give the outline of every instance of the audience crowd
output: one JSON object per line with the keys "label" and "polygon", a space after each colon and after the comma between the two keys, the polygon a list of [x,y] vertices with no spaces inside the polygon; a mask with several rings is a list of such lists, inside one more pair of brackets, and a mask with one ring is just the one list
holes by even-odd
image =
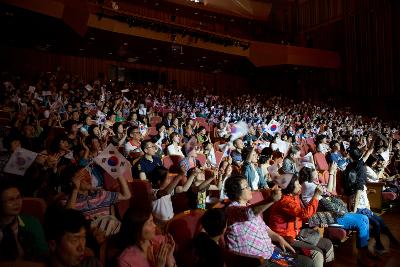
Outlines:
{"label": "audience crowd", "polygon": [[[334,262],[334,248],[330,239],[323,236],[321,229],[334,225],[347,230],[357,230],[358,261],[368,267],[387,252],[380,239],[381,232],[388,236],[392,246],[398,246],[398,242],[381,217],[371,211],[368,194],[385,194],[395,199],[399,196],[400,158],[400,124],[358,114],[323,103],[299,102],[286,97],[257,94],[234,96],[213,96],[202,86],[182,92],[154,84],[136,84],[99,79],[88,83],[73,75],[48,72],[27,79],[9,74],[2,74],[0,88],[0,127],[2,144],[0,158],[0,262],[36,261],[48,266],[141,266],[164,267],[185,266],[179,254],[182,248],[169,228],[170,222],[185,215],[184,210],[204,210],[199,221],[202,230],[189,237],[193,254],[191,266],[229,266],[227,257],[261,258],[267,266],[322,266]],[[48,209],[39,216],[31,204],[38,201]],[[368,183],[385,183],[381,193],[368,188]],[[370,237],[376,240],[375,251],[367,250]],[[252,198],[258,191],[265,196],[261,202]]]}

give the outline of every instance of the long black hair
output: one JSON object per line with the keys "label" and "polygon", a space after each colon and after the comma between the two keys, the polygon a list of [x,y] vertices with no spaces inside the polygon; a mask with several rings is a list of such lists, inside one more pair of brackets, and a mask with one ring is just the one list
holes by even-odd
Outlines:
{"label": "long black hair", "polygon": [[126,212],[122,220],[121,227],[120,231],[118,235],[118,244],[121,250],[122,250],[130,246],[136,245],[140,248],[139,244],[142,239],[142,233],[143,227],[146,222],[150,217],[152,213],[151,205],[150,201],[141,201],[141,204],[131,206]]}

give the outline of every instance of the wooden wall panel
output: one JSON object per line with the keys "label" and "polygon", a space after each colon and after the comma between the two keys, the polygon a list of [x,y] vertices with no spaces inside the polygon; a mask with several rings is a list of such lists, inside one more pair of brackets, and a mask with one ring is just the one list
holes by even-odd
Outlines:
{"label": "wooden wall panel", "polygon": [[191,70],[179,69],[130,63],[90,57],[81,57],[43,52],[35,50],[18,48],[0,47],[0,70],[30,75],[33,75],[39,72],[56,71],[58,67],[61,71],[79,75],[84,81],[93,81],[97,78],[99,73],[103,73],[107,79],[110,66],[115,66],[136,69],[149,70],[161,72],[167,72],[168,78],[168,82],[176,82],[178,88],[188,88],[204,86],[208,88],[214,88],[216,92],[223,94],[227,93],[231,94],[232,90],[237,92],[248,87],[247,78],[243,76],[236,76],[228,74],[216,74]]}

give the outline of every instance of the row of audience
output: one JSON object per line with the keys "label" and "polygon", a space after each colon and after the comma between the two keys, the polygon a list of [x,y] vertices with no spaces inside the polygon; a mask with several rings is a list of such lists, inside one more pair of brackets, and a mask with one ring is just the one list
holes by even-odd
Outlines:
{"label": "row of audience", "polygon": [[[271,266],[278,265],[321,266],[334,260],[334,250],[331,241],[318,235],[311,227],[337,223],[344,229],[356,230],[360,261],[367,265],[376,259],[376,254],[368,252],[369,224],[373,226],[371,234],[376,240],[376,253],[385,253],[379,233],[387,234],[394,245],[398,243],[380,217],[370,211],[366,182],[386,179],[387,189],[398,194],[397,176],[399,172],[400,144],[396,139],[398,125],[373,118],[365,118],[321,104],[295,103],[285,98],[256,95],[234,98],[195,94],[168,94],[158,87],[146,86],[129,87],[130,93],[121,93],[121,84],[111,84],[95,81],[90,91],[75,76],[41,75],[33,84],[10,77],[3,85],[2,110],[11,116],[3,130],[7,136],[3,139],[2,170],[14,152],[22,148],[38,153],[35,161],[22,176],[2,172],[1,219],[0,257],[2,261],[19,259],[44,261],[53,266],[73,266],[99,263],[93,255],[98,254],[99,248],[106,240],[117,239],[118,255],[113,262],[119,266],[176,266],[174,254],[177,250],[173,237],[164,233],[176,213],[173,198],[184,194],[190,209],[205,209],[215,203],[212,192],[220,192],[215,201],[229,199],[223,209],[208,209],[201,220],[204,231],[193,240],[198,258],[192,263],[201,266],[224,266],[224,248],[241,255],[263,257]],[[114,144],[132,165],[131,173],[113,180],[94,160],[110,144]],[[44,225],[45,235],[37,220],[20,214],[22,203],[21,194],[45,199],[49,206]],[[352,203],[350,209],[336,196],[338,172],[346,179],[352,169],[356,174],[356,180],[345,189]],[[149,200],[132,197],[131,178],[150,182],[151,187]],[[309,151],[323,154],[329,163],[328,176],[324,177],[321,166],[312,160],[304,163],[304,157]],[[252,191],[267,190],[272,196],[262,202],[251,205]],[[113,212],[115,204],[130,200],[129,208],[123,215]],[[249,128],[241,138],[234,137],[239,128],[236,122],[244,120]],[[279,130],[273,133],[266,128],[271,119],[277,122]],[[163,166],[166,157],[179,159],[170,166]],[[86,236],[91,250],[86,250]],[[267,209],[269,216],[261,216]],[[309,227],[302,227],[305,221]]]}

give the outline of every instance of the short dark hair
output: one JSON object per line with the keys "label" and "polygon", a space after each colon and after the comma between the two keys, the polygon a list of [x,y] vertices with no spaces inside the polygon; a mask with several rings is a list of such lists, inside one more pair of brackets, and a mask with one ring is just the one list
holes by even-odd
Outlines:
{"label": "short dark hair", "polygon": [[204,229],[210,237],[215,237],[219,235],[223,234],[224,229],[226,228],[226,224],[227,222],[225,213],[223,209],[217,208],[213,208],[208,210],[204,213],[204,214],[201,219],[201,223]]}
{"label": "short dark hair", "polygon": [[132,131],[137,130],[140,128],[137,126],[132,126],[128,128],[127,132],[127,136],[130,137],[130,136],[132,132]]}
{"label": "short dark hair", "polygon": [[5,148],[9,151],[11,148],[11,143],[14,141],[20,141],[21,143],[22,138],[19,132],[11,132],[7,137],[3,139],[3,144],[4,148]]}
{"label": "short dark hair", "polygon": [[22,194],[21,190],[19,188],[16,184],[11,177],[1,177],[0,184],[0,215],[4,214],[2,208],[3,210],[2,199],[1,199],[3,192],[4,192],[9,189],[13,188],[17,188],[20,192]]}
{"label": "short dark hair", "polygon": [[87,231],[88,227],[88,223],[85,218],[82,212],[74,209],[68,209],[55,205],[48,208],[45,214],[45,220],[44,224],[45,234],[47,240],[54,240],[58,241],[63,237],[65,233],[78,233],[83,226]]}
{"label": "short dark hair", "polygon": [[197,133],[198,132],[199,133],[203,130],[205,130],[205,127],[203,126],[199,126]]}
{"label": "short dark hair", "polygon": [[148,142],[149,143],[154,143],[150,140],[145,140],[141,142],[141,149],[144,153],[144,151],[147,147]]}
{"label": "short dark hair", "polygon": [[348,150],[349,156],[350,156],[352,160],[356,161],[361,159],[362,155],[362,151],[359,148],[355,147],[350,147],[349,152]]}
{"label": "short dark hair", "polygon": [[164,182],[168,175],[168,169],[167,169],[163,166],[156,166],[154,170],[151,172],[150,179],[153,186],[154,187],[158,187],[158,182]]}
{"label": "short dark hair", "polygon": [[298,176],[295,174],[293,174],[291,181],[290,181],[286,187],[287,188],[282,189],[282,194],[287,195],[293,193],[293,192],[295,188],[295,183],[298,179]]}
{"label": "short dark hair", "polygon": [[264,164],[268,162],[269,161],[269,157],[265,156],[266,155],[261,155],[258,160],[259,165],[260,164]]}
{"label": "short dark hair", "polygon": [[119,126],[124,124],[120,123],[122,122],[116,122],[115,124],[114,122],[113,129],[114,133],[117,134]]}
{"label": "short dark hair", "polygon": [[240,197],[242,193],[241,182],[242,180],[246,180],[246,178],[242,175],[235,175],[237,176],[232,176],[228,178],[227,179],[225,182],[225,188],[224,190],[226,195],[228,196],[229,200],[234,201],[239,200]]}
{"label": "short dark hair", "polygon": [[312,177],[312,173],[314,170],[313,168],[305,167],[304,167],[300,170],[299,175],[299,180],[300,184],[303,184],[305,182],[311,182],[313,181]]}
{"label": "short dark hair", "polygon": [[268,158],[268,159],[272,157],[273,153],[273,151],[271,147],[266,147],[262,150],[261,155],[262,155]]}
{"label": "short dark hair", "polygon": [[68,119],[65,123],[64,121],[64,126],[67,132],[70,132],[72,128],[72,127],[74,124],[78,124],[78,122],[71,119],[69,121]]}
{"label": "short dark hair", "polygon": [[296,154],[296,153],[300,151],[299,147],[295,146],[292,146],[289,150],[287,156],[292,156]]}
{"label": "short dark hair", "polygon": [[337,144],[339,144],[339,141],[337,140],[334,140],[330,141],[329,145],[331,149]]}
{"label": "short dark hair", "polygon": [[59,146],[61,141],[68,141],[68,136],[65,134],[61,134],[56,136],[51,143],[50,148],[49,146],[49,151],[52,152],[58,152],[59,150]]}
{"label": "short dark hair", "polygon": [[166,127],[166,125],[162,123],[157,123],[156,126],[156,130],[159,131],[163,126]]}
{"label": "short dark hair", "polygon": [[253,150],[255,148],[251,147],[245,147],[242,152],[241,155],[242,155],[242,159],[246,161],[248,160],[248,158]]}

